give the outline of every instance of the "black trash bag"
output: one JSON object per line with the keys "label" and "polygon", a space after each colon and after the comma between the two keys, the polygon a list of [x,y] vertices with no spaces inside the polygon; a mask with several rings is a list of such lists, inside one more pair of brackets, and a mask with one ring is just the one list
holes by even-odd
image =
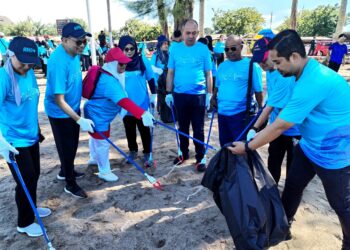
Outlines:
{"label": "black trash bag", "polygon": [[289,228],[277,186],[256,150],[245,155],[233,155],[225,146],[211,159],[201,184],[212,191],[214,200],[226,219],[227,224],[236,247],[236,249],[266,249],[284,240],[288,232]]}

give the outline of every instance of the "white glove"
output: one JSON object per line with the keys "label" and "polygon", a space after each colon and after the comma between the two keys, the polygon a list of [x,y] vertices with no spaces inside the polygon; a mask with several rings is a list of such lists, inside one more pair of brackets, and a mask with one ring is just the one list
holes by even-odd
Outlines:
{"label": "white glove", "polygon": [[154,118],[152,114],[150,112],[146,111],[145,111],[141,117],[142,119],[143,125],[149,127],[153,127],[154,125],[154,121],[153,123]]}
{"label": "white glove", "polygon": [[171,105],[175,104],[174,103],[173,95],[171,94],[167,94],[165,98],[165,101],[168,107],[171,108]]}
{"label": "white glove", "polygon": [[207,93],[206,96],[206,109],[209,110],[210,108],[210,101],[212,97],[212,94],[211,93]]}
{"label": "white glove", "polygon": [[249,141],[253,139],[256,135],[257,134],[255,130],[251,129],[250,129],[247,135],[247,141]]}
{"label": "white glove", "polygon": [[80,117],[80,118],[77,122],[77,124],[79,124],[81,128],[84,132],[87,131],[91,133],[94,133],[94,128],[93,130],[94,122],[92,120],[88,119],[87,119]]}
{"label": "white glove", "polygon": [[0,132],[0,155],[7,161],[5,162],[11,163],[10,157],[9,156],[10,152],[14,153],[15,154],[19,154],[19,153],[14,147],[10,145],[2,135],[1,130]]}
{"label": "white glove", "polygon": [[155,107],[156,107],[157,103],[157,94],[152,94],[150,98],[150,104],[154,105],[152,106]]}
{"label": "white glove", "polygon": [[160,75],[163,73],[163,69],[156,67],[154,65],[150,66],[152,67],[152,71],[157,74]]}

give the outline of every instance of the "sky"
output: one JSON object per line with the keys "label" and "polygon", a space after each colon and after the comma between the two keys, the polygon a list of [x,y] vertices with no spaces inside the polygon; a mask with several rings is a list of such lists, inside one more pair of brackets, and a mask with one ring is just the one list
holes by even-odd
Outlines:
{"label": "sky", "polygon": [[[37,21],[41,21],[44,23],[55,23],[56,19],[73,18],[82,18],[88,21],[87,14],[86,0],[19,0],[0,0],[1,5],[0,12],[0,16],[6,16],[14,22],[25,20],[28,16]],[[292,0],[206,0],[205,19],[204,27],[212,27],[211,20],[215,10],[220,9],[226,10],[231,9],[235,9],[243,7],[254,7],[262,14],[266,21],[265,28],[270,27],[270,22],[271,12],[273,17],[272,22],[272,28],[276,27],[283,22],[284,19],[290,15],[290,9]],[[90,4],[91,19],[93,32],[108,28],[107,9],[106,0],[89,0]],[[124,25],[125,21],[137,15],[127,10],[119,0],[110,0],[111,8],[112,30],[118,29]],[[333,5],[339,3],[340,5],[340,0],[298,0],[298,10],[307,9],[312,9],[320,5]],[[199,20],[199,9],[198,0],[195,0],[194,19]],[[144,21],[154,23],[158,21],[151,18],[145,18]],[[350,25],[344,28],[346,31],[350,30]],[[350,12],[350,5],[348,3],[347,12]]]}

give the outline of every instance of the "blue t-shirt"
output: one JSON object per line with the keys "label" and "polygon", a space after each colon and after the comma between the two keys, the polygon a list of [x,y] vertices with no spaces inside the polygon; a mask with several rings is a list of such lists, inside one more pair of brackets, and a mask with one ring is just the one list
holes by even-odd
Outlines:
{"label": "blue t-shirt", "polygon": [[347,54],[347,46],[344,44],[340,44],[337,42],[332,44],[331,45],[329,48],[332,52],[331,51],[330,61],[334,62],[338,64],[341,64],[344,56],[345,55]]}
{"label": "blue t-shirt", "polygon": [[6,39],[2,38],[0,38],[0,53],[3,55],[5,55],[9,45],[9,43]]}
{"label": "blue t-shirt", "polygon": [[[250,59],[244,58],[239,61],[231,61],[227,60],[220,64],[217,74],[216,79],[216,86],[218,89],[218,94],[217,98],[218,102],[218,113],[222,115],[231,116],[242,112],[246,110],[246,100],[248,84],[249,69]],[[254,63],[253,66],[252,97],[254,92],[263,92],[262,83],[262,71],[258,64]]]}
{"label": "blue t-shirt", "polygon": [[215,60],[213,55],[210,53],[211,54],[212,68],[212,76],[215,77],[216,77],[217,73],[217,68]]}
{"label": "blue t-shirt", "polygon": [[102,132],[109,130],[109,125],[120,111],[121,107],[117,104],[121,99],[126,98],[126,94],[118,80],[116,78],[105,73],[102,73],[97,83],[95,91],[93,95],[84,105],[84,114],[86,118],[93,120],[96,130]]}
{"label": "blue t-shirt", "polygon": [[51,55],[48,61],[47,74],[47,78],[46,91],[44,103],[45,107],[45,111],[48,116],[54,118],[68,118],[69,116],[63,112],[63,110],[56,104],[55,99],[55,94],[63,94],[64,98],[67,103],[74,111],[78,113],[80,109],[80,104],[82,92],[82,74],[80,64],[80,57],[78,56],[73,57],[67,53],[60,44],[55,51]]}
{"label": "blue t-shirt", "polygon": [[[158,53],[156,52],[154,53],[153,54],[151,60],[151,65],[152,65],[158,68],[164,69],[165,65],[166,64],[163,64],[159,58]],[[159,76],[157,73],[154,73],[155,84],[157,85]]]}
{"label": "blue t-shirt", "polygon": [[86,44],[82,52],[82,55],[90,56],[90,49],[89,44]]}
{"label": "blue t-shirt", "polygon": [[306,156],[312,161],[318,165],[328,169],[339,169],[350,165],[350,86],[345,79],[335,72],[310,58],[294,88],[292,97],[284,109],[283,109],[278,117],[288,122],[297,124],[302,137],[300,145]]}
{"label": "blue t-shirt", "polygon": [[214,50],[214,53],[224,53],[225,43],[220,41],[217,41],[213,50]]}
{"label": "blue t-shirt", "polygon": [[[149,107],[149,98],[147,85],[147,81],[151,80],[154,76],[153,71],[152,72],[150,61],[144,57],[142,57],[142,59],[145,65],[146,69],[144,73],[142,74],[140,70],[134,71],[126,71],[125,74],[125,89],[129,98],[134,102],[140,107],[146,111]],[[127,115],[131,115],[132,117],[132,114],[128,112]]]}
{"label": "blue t-shirt", "polygon": [[[284,77],[280,74],[278,70],[272,71],[266,71],[266,76],[268,96],[267,105],[274,108],[273,109],[270,115],[270,124],[274,122],[281,111],[287,104],[292,95],[295,84],[295,76],[289,77]],[[283,135],[290,136],[299,136],[300,133],[296,126],[293,127],[284,132]]]}
{"label": "blue t-shirt", "polygon": [[193,94],[193,95],[204,94],[206,93],[206,72],[211,71],[212,67],[211,59],[210,54],[208,47],[202,44],[197,42],[192,46],[186,46],[183,42],[173,48],[169,57],[168,68],[174,70],[174,92],[178,93]]}
{"label": "blue t-shirt", "polygon": [[10,78],[4,69],[5,68],[0,68],[0,129],[5,139],[15,147],[28,147],[34,145],[38,140],[38,105],[40,92],[38,88],[36,79],[33,70],[29,70],[25,76],[14,73],[14,74],[19,86],[21,95],[21,104],[17,106],[14,95],[12,92],[12,84]]}

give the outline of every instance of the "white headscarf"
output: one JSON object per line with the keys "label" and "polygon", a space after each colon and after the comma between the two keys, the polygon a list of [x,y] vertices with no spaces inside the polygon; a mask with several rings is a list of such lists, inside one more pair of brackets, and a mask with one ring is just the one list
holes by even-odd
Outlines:
{"label": "white headscarf", "polygon": [[16,105],[19,106],[20,106],[21,102],[21,95],[20,90],[16,77],[15,78],[13,67],[11,61],[12,61],[12,57],[15,55],[13,51],[8,50],[7,53],[8,58],[4,66],[4,68],[6,72],[9,76],[12,84],[12,92],[15,97]]}
{"label": "white headscarf", "polygon": [[[116,78],[121,85],[122,89],[123,89],[126,96],[127,96],[127,93],[125,89],[125,72],[121,73],[118,73],[117,70],[118,65],[118,61],[114,61],[105,63],[103,64],[102,69],[110,73],[114,77]],[[118,114],[121,118],[122,119],[127,113],[127,111],[126,110],[122,108],[119,114]]]}

